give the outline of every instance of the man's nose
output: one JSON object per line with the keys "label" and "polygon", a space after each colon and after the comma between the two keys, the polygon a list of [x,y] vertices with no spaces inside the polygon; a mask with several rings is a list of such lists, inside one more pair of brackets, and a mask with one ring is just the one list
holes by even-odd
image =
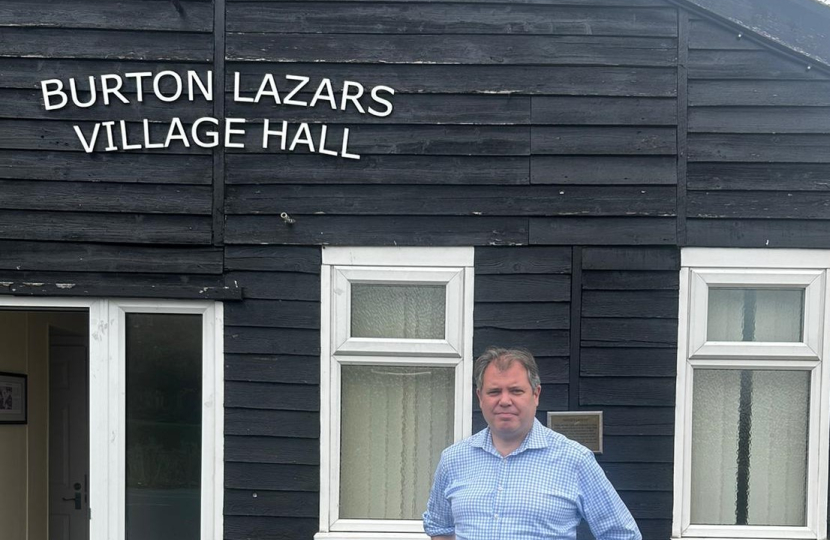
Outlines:
{"label": "man's nose", "polygon": [[499,405],[504,406],[509,406],[513,403],[508,392],[502,392],[499,397]]}

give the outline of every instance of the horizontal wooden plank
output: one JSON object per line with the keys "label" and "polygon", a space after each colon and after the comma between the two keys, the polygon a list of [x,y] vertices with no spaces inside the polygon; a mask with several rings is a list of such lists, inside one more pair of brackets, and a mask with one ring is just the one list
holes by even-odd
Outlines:
{"label": "horizontal wooden plank", "polygon": [[[311,78],[311,87],[316,87],[323,78],[329,78],[334,88],[342,88],[344,80],[360,81],[366,88],[384,84],[395,89],[397,94],[412,93],[438,93],[447,94],[493,93],[546,94],[588,96],[676,96],[676,71],[672,68],[625,67],[605,66],[534,66],[532,70],[522,66],[497,65],[385,64],[278,63],[242,62],[229,61],[226,65],[228,73],[240,72],[240,90],[250,92],[257,92],[265,74],[272,74],[278,82],[286,75],[300,73]],[[226,77],[226,90],[233,91],[234,77]],[[22,69],[18,67],[12,72],[17,75]],[[7,62],[0,58],[0,68]]]}
{"label": "horizontal wooden plank", "polygon": [[310,184],[333,183],[364,184],[415,184],[466,185],[491,184],[520,185],[529,183],[529,157],[453,156],[420,156],[390,155],[362,156],[360,160],[324,160],[318,155],[286,154],[227,154],[226,159],[226,184],[286,184],[295,183]]}
{"label": "horizontal wooden plank", "polygon": [[209,62],[213,60],[213,39],[211,34],[178,32],[69,29],[37,28],[5,28],[0,36],[0,56],[7,57],[99,59],[129,59],[151,61],[186,61]]}
{"label": "horizontal wooden plank", "polygon": [[68,272],[111,272],[125,273],[222,274],[222,248],[206,247],[178,247],[92,244],[61,242],[37,242],[2,240],[0,244],[0,269],[29,271],[58,269]]}
{"label": "horizontal wooden plank", "polygon": [[114,273],[31,271],[15,271],[5,270],[0,272],[0,293],[27,296],[51,296],[110,297],[127,298],[131,297],[152,298],[218,300],[241,300],[241,291],[235,287],[226,285],[221,276],[199,275],[130,274]]}
{"label": "horizontal wooden plank", "polygon": [[636,9],[620,8],[592,9],[592,7],[528,5],[444,4],[418,3],[404,5],[388,4],[360,4],[352,5],[335,2],[318,3],[294,2],[266,3],[256,1],[250,2],[228,3],[227,30],[233,32],[414,34],[521,34],[568,35],[655,36],[674,37],[677,32],[676,15],[673,9]]}
{"label": "horizontal wooden plank", "polygon": [[584,377],[672,377],[676,376],[677,352],[676,348],[590,348],[586,347],[581,349],[580,356],[580,375]]}
{"label": "horizontal wooden plank", "polygon": [[256,436],[289,437],[317,439],[320,433],[320,418],[319,413],[313,412],[243,409],[225,408],[225,435]]}
{"label": "horizontal wooden plank", "polygon": [[281,300],[320,301],[320,277],[312,274],[289,272],[262,272],[232,271],[227,273],[227,279],[244,289],[246,298]]}
{"label": "horizontal wooden plank", "polygon": [[676,100],[672,98],[635,98],[597,97],[537,96],[532,98],[532,124],[581,125],[674,125],[677,121],[677,107]]}
{"label": "horizontal wooden plank", "polygon": [[224,252],[225,268],[229,270],[245,270],[295,272],[319,274],[322,262],[321,251],[320,247],[279,246],[226,246]]}
{"label": "horizontal wooden plank", "polygon": [[[0,149],[66,151],[84,153],[84,146],[73,126],[78,126],[85,140],[91,140],[97,123],[89,122],[76,122],[45,120],[15,120],[9,119],[3,121],[3,128],[0,132]],[[155,150],[144,148],[130,152],[174,154],[196,154],[209,155],[212,150],[199,147],[191,142],[187,148],[181,140],[172,140],[168,148]],[[170,130],[170,123],[150,123],[148,136],[151,144],[160,144],[164,143]],[[144,129],[142,123],[126,123],[128,144],[144,144]],[[94,153],[106,153],[104,148],[108,146],[106,127],[98,127],[99,132],[93,147]],[[119,150],[124,147],[119,123],[113,127],[113,143]],[[189,139],[191,131],[189,126],[184,126]],[[209,125],[202,124],[206,131]]]}
{"label": "horizontal wooden plank", "polygon": [[507,348],[522,347],[531,351],[534,355],[543,356],[564,356],[569,354],[569,332],[564,330],[507,330],[488,328],[479,328],[474,330],[474,356],[480,355],[487,347],[494,346]]}
{"label": "horizontal wooden plank", "polygon": [[224,479],[226,488],[254,490],[292,491],[306,491],[313,492],[319,490],[319,467],[302,465],[269,464],[237,463],[225,463]]}
{"label": "horizontal wooden plank", "polygon": [[721,133],[821,133],[826,134],[830,133],[830,107],[693,107],[688,110],[688,126],[690,132]]}
{"label": "horizontal wooden plank", "polygon": [[[431,63],[445,64],[568,65],[648,66],[657,67],[672,66],[676,61],[676,45],[674,38],[644,37],[492,35],[442,35],[439,41],[431,35],[318,34],[255,34],[229,33],[226,37],[226,56],[228,60],[237,60],[267,62]],[[199,55],[195,54],[188,59],[198,59]],[[185,59],[173,57],[169,60]]]}
{"label": "horizontal wooden plank", "polygon": [[827,223],[823,221],[758,219],[691,219],[687,221],[689,246],[718,247],[792,248],[830,248],[830,238]]}
{"label": "horizontal wooden plank", "polygon": [[[621,463],[600,463],[606,475],[616,489],[622,491],[672,491],[673,469],[672,464],[656,463],[643,464]],[[653,536],[644,536],[644,538],[657,538]]]}
{"label": "horizontal wooden plank", "polygon": [[36,181],[26,180],[0,180],[0,209],[72,211],[116,213],[173,214],[210,215],[212,210],[212,189],[207,186],[189,186],[165,184],[109,183]]}
{"label": "horizontal wooden plank", "polygon": [[541,383],[547,385],[548,389],[553,384],[567,384],[569,381],[569,370],[570,360],[568,356],[546,357],[534,356],[538,366]]}
{"label": "horizontal wooden plank", "polygon": [[306,385],[253,382],[225,381],[225,407],[256,409],[306,411],[319,411],[320,403],[320,396],[319,387]]}
{"label": "horizontal wooden plank", "polygon": [[568,329],[570,325],[570,312],[568,303],[477,303],[474,312],[474,323],[476,327],[488,327],[504,329]]}
{"label": "horizontal wooden plank", "polygon": [[830,163],[830,134],[809,135],[802,134],[721,134],[690,133],[688,137],[688,161],[759,162]]}
{"label": "horizontal wooden plank", "polygon": [[769,219],[794,219],[801,220],[810,219],[823,220],[830,219],[830,199],[825,192],[774,192],[768,191],[758,192],[707,191],[703,192],[690,192],[687,196],[687,216],[704,218]]}
{"label": "horizontal wooden plank", "polygon": [[672,528],[672,520],[669,516],[663,519],[638,519],[638,526],[644,538],[652,538],[657,539],[670,537]]}
{"label": "horizontal wooden plank", "polygon": [[[672,514],[672,497],[664,492],[632,491],[622,491],[619,495],[633,516],[638,522],[643,519],[669,519]],[[644,536],[644,538],[659,538],[662,536]],[[649,453],[647,451],[642,454],[647,456]]]}
{"label": "horizontal wooden plank", "polygon": [[319,465],[320,446],[319,441],[315,439],[249,436],[229,436],[224,436],[224,457],[226,462],[269,463]]}
{"label": "horizontal wooden plank", "polygon": [[227,187],[225,212],[229,214],[279,214],[284,211],[290,214],[365,215],[461,215],[520,216],[534,215],[657,216],[673,215],[675,188],[659,186],[640,187],[528,186],[481,186],[474,189],[461,186],[304,186],[247,185]]}
{"label": "horizontal wooden plank", "polygon": [[666,407],[642,406],[603,406],[604,435],[609,436],[619,435],[624,436],[674,436],[675,419],[674,406]]}
{"label": "horizontal wooden plank", "polygon": [[672,290],[662,291],[593,291],[587,290],[582,293],[582,317],[637,318],[669,318],[676,319],[678,315],[678,293]]}
{"label": "horizontal wooden plank", "polygon": [[235,327],[225,326],[225,353],[266,354],[319,355],[320,351],[320,344],[319,331],[315,330],[301,329],[236,327]]}
{"label": "horizontal wooden plank", "polygon": [[70,152],[42,151],[0,150],[0,178],[28,180],[47,180],[81,182],[106,182],[196,185],[209,185],[212,181],[212,160],[211,156],[114,153],[104,153],[90,154]]}
{"label": "horizontal wooden plank", "polygon": [[530,244],[575,245],[676,245],[676,234],[675,219],[669,218],[628,217],[623,218],[599,217],[566,217],[562,218],[530,218]]}
{"label": "horizontal wooden plank", "polygon": [[672,155],[676,153],[676,129],[665,127],[636,127],[570,126],[561,127],[543,126],[532,126],[530,135],[532,153],[539,154],[567,155],[572,154],[589,155],[593,154],[650,155]]}
{"label": "horizontal wooden plank", "polygon": [[705,106],[779,106],[783,107],[810,106],[830,106],[830,81],[772,80],[768,80],[761,83],[749,80],[694,80],[689,82],[688,91],[688,103],[690,107]]}
{"label": "horizontal wooden plank", "polygon": [[531,184],[552,184],[569,185],[574,184],[591,185],[675,185],[677,181],[677,169],[675,157],[651,156],[546,156],[533,155],[530,160],[530,172]]}
{"label": "horizontal wooden plank", "polygon": [[319,497],[317,493],[311,492],[282,492],[284,491],[226,489],[224,493],[224,515],[229,516],[261,516],[317,518],[319,511]]}
{"label": "horizontal wooden plank", "polygon": [[224,527],[223,539],[228,540],[249,540],[253,538],[265,540],[286,540],[311,539],[319,531],[319,518],[303,518],[255,517],[227,516],[223,519]]}
{"label": "horizontal wooden plank", "polygon": [[[320,356],[276,355],[264,355],[232,354],[225,354],[225,381],[247,381],[270,382],[315,385],[319,384],[320,378]],[[235,322],[227,317],[230,303],[225,306],[225,321],[228,326],[232,326]],[[252,301],[247,299],[245,303]]]}
{"label": "horizontal wooden plank", "polygon": [[826,80],[827,76],[822,74],[817,70],[807,70],[808,62],[797,62],[778,55],[768,50],[749,51],[745,50],[689,50],[688,75],[689,79],[755,79],[759,80],[774,79],[803,79],[808,80],[822,79]]}
{"label": "horizontal wooden plank", "polygon": [[[591,0],[591,5],[600,6],[650,7],[666,7],[665,0]],[[501,4],[505,0],[422,0],[422,3],[433,3],[452,4],[456,3],[465,4],[476,4],[480,3]],[[306,2],[311,3],[323,2],[328,3],[335,1],[340,2],[358,3],[367,2],[373,3],[377,0],[305,0]],[[585,0],[556,0],[556,5],[565,6],[570,5],[581,6],[585,6]],[[514,0],[512,4],[550,4],[552,0]],[[233,4],[239,2],[275,2],[292,1],[290,0],[228,0],[228,4]],[[410,3],[411,0],[387,0],[388,3],[394,3],[401,2]]]}
{"label": "horizontal wooden plank", "polygon": [[818,191],[825,192],[830,190],[830,163],[815,164],[789,163],[734,163],[701,162],[688,164],[687,184],[688,190],[731,190],[754,191]]}
{"label": "horizontal wooden plank", "polygon": [[571,279],[569,275],[520,274],[512,275],[477,275],[475,281],[475,303],[484,302],[570,302]]}
{"label": "horizontal wooden plank", "polygon": [[[601,458],[603,463],[612,463],[616,462],[627,463],[635,463],[639,462],[650,463],[673,463],[674,449],[674,441],[672,436],[612,436],[604,436],[603,452]],[[653,513],[651,517],[663,517]],[[670,503],[663,506],[671,508]]]}
{"label": "horizontal wooden plank", "polygon": [[239,304],[225,306],[225,323],[232,326],[295,328],[320,329],[320,304],[316,302],[304,302],[284,300],[249,300]]}
{"label": "horizontal wooden plank", "polygon": [[[69,102],[62,108],[55,110],[46,110],[43,95],[40,90],[17,89],[0,89],[0,116],[7,118],[26,119],[101,121],[122,120],[136,122],[141,122],[145,119],[154,122],[170,122],[173,117],[179,117],[183,123],[191,123],[201,117],[213,115],[213,104],[205,100],[201,94],[197,94],[192,102],[183,97],[171,103],[160,101],[153,93],[143,94],[141,103],[137,101],[137,95],[121,92],[130,103],[126,104],[112,96],[108,105],[104,103],[99,82],[96,82],[95,104],[89,107],[78,107],[73,101],[71,92],[66,85],[63,90],[69,97]],[[79,92],[78,99],[81,103],[87,103],[93,100],[88,91]],[[88,84],[81,82],[79,87],[87,88]],[[58,105],[57,98],[50,100]],[[185,84],[184,97],[188,93]]]}
{"label": "horizontal wooden plank", "polygon": [[85,29],[157,30],[197,32],[211,32],[213,28],[213,9],[209,2],[181,0],[177,4],[164,0],[144,0],[140,2],[118,1],[102,3],[92,0],[4,0],[0,6],[0,26],[23,27],[52,27]]}
{"label": "horizontal wooden plank", "polygon": [[[526,126],[426,125],[409,126],[391,125],[363,125],[341,126],[327,125],[326,142],[322,142],[322,125],[314,124],[309,127],[314,149],[318,150],[322,146],[331,151],[341,151],[348,131],[347,153],[360,155],[373,154],[456,155],[508,156],[526,155],[530,153],[530,129]],[[278,135],[271,135],[264,141],[264,125],[258,122],[245,123],[243,135],[239,135],[235,142],[243,144],[245,148],[233,151],[243,153],[286,153],[281,149],[282,137]],[[300,124],[288,124],[285,147],[289,148],[300,128]],[[295,148],[295,152],[308,153],[308,144],[301,144]],[[269,132],[282,130],[282,123],[269,125]]]}
{"label": "horizontal wooden plank", "polygon": [[581,406],[621,405],[626,406],[674,406],[675,392],[675,378],[584,378],[580,380],[579,400]]}
{"label": "horizontal wooden plank", "polygon": [[662,348],[675,346],[677,342],[677,319],[640,319],[582,318],[582,347],[655,347]]}
{"label": "horizontal wooden plank", "polygon": [[5,239],[117,243],[136,244],[211,244],[211,221],[209,217],[142,214],[103,214],[97,213],[0,210],[0,238]]}
{"label": "horizontal wooden plank", "polygon": [[571,249],[566,247],[523,247],[519,248],[501,247],[483,247],[475,250],[475,272],[477,276],[489,274],[566,274],[571,272]]}
{"label": "horizontal wooden plank", "polygon": [[415,216],[392,217],[380,216],[296,216],[296,224],[286,225],[279,216],[227,216],[225,240],[228,244],[270,243],[277,244],[382,245],[416,246],[421,245],[462,246],[528,244],[527,218],[472,217],[445,217],[441,219]]}
{"label": "horizontal wooden plank", "polygon": [[643,290],[647,291],[662,290],[679,290],[679,266],[676,270],[660,271],[585,271],[583,275],[583,290]]}
{"label": "horizontal wooden plank", "polygon": [[[259,103],[244,103],[235,101],[231,94],[226,95],[226,116],[248,118],[276,118],[290,122],[335,122],[353,124],[460,124],[483,125],[527,125],[531,123],[530,96],[510,95],[396,94],[393,98],[384,93],[380,95],[391,102],[393,107],[391,114],[384,117],[377,117],[367,112],[361,113],[352,105],[345,111],[332,109],[330,102],[318,102],[315,107],[291,107],[280,104],[297,83],[276,81],[281,97],[278,105],[274,98],[262,98]],[[382,109],[367,96],[371,95],[367,92],[361,101],[364,111]],[[335,100],[340,104],[341,89],[334,89]],[[310,104],[311,96],[294,97]],[[250,95],[244,96],[255,100],[255,95]]]}
{"label": "horizontal wooden plank", "polygon": [[582,262],[582,270],[668,270],[679,271],[680,265],[680,254],[678,248],[661,248],[639,247],[634,248],[618,247],[587,247],[583,249]]}
{"label": "horizontal wooden plank", "polygon": [[762,47],[742,30],[737,30],[718,25],[707,20],[695,19],[690,20],[689,37],[689,46],[690,50],[701,49],[728,50],[730,49],[739,50],[760,50]]}
{"label": "horizontal wooden plank", "polygon": [[[162,70],[157,62],[113,59],[33,58],[0,58],[0,88],[34,89],[41,92],[41,81],[49,79],[61,79],[64,83],[64,88],[68,88],[70,78],[75,78],[80,88],[87,87],[89,77],[104,74],[119,74],[143,72],[158,73]],[[187,71],[195,71],[202,78],[206,78],[207,71],[212,69],[212,65],[201,63],[192,63],[166,62],[163,66],[163,70],[176,72],[184,82],[188,79]],[[172,77],[164,77],[159,80],[159,89],[166,95],[173,95],[176,80]],[[153,93],[154,77],[142,78],[142,90],[148,95]],[[122,92],[137,93],[134,78],[123,79],[124,84]]]}

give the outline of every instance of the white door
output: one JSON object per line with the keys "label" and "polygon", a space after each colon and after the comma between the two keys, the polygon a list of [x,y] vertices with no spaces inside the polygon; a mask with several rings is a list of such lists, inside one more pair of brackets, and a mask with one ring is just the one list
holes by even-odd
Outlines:
{"label": "white door", "polygon": [[51,334],[49,374],[50,386],[49,425],[49,540],[89,540],[89,431],[88,352],[84,339]]}

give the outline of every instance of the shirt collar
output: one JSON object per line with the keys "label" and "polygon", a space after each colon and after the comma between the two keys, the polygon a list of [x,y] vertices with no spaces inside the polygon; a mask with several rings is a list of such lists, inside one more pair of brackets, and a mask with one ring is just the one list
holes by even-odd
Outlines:
{"label": "shirt collar", "polygon": [[[534,421],[529,432],[519,447],[509,455],[517,454],[529,449],[533,449],[546,448],[551,444],[545,435],[546,428],[534,417]],[[489,425],[488,427],[472,436],[469,440],[469,444],[474,447],[480,448],[490,453],[501,457],[501,455],[496,449],[493,443]]]}

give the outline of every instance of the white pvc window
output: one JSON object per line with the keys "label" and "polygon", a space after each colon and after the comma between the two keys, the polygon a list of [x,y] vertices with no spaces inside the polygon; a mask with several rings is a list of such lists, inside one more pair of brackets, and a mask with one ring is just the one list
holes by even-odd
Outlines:
{"label": "white pvc window", "polygon": [[680,287],[673,538],[824,538],[826,529],[828,434],[828,371],[822,363],[827,354],[827,272],[830,267],[830,253],[807,250],[752,250],[695,248],[683,250]]}
{"label": "white pvc window", "polygon": [[321,484],[320,539],[373,538],[425,538],[421,518],[441,450],[471,433],[471,386],[473,251],[469,248],[324,248],[322,273]]}

